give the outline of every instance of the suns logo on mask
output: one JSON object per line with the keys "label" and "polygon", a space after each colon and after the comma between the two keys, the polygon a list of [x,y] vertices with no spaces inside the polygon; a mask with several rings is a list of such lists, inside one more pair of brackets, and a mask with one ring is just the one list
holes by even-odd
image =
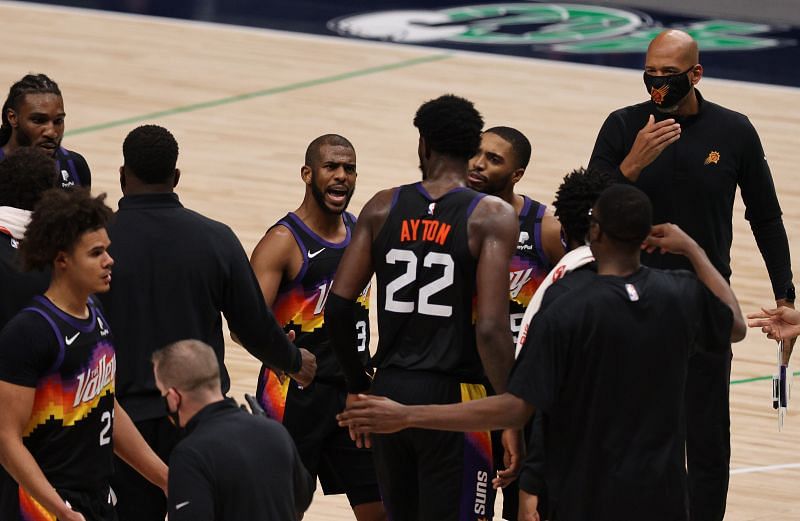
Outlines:
{"label": "suns logo on mask", "polygon": [[652,101],[658,105],[661,105],[669,91],[669,84],[665,84],[659,88],[651,87],[651,97]]}

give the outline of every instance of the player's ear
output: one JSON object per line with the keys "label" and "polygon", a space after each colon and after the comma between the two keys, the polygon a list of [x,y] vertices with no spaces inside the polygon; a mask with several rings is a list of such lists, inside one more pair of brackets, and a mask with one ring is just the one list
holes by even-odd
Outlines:
{"label": "player's ear", "polygon": [[12,128],[17,128],[18,124],[17,118],[17,114],[16,113],[12,108],[8,107],[9,108],[5,108],[6,112],[6,117],[9,123]]}
{"label": "player's ear", "polygon": [[515,184],[521,180],[525,172],[525,168],[518,168],[512,173],[511,180]]}
{"label": "player's ear", "polygon": [[126,185],[125,167],[124,166],[120,166],[119,171],[119,181],[121,190],[124,192]]}
{"label": "player's ear", "polygon": [[177,186],[179,182],[181,173],[180,174],[180,170],[177,168],[176,168],[174,173],[173,184],[173,188]]}
{"label": "player's ear", "polygon": [[312,171],[310,167],[304,164],[301,168],[301,178],[303,182],[307,185],[310,185],[312,180]]}
{"label": "player's ear", "polygon": [[64,251],[59,251],[56,255],[53,263],[55,268],[65,269],[66,267],[68,254]]}

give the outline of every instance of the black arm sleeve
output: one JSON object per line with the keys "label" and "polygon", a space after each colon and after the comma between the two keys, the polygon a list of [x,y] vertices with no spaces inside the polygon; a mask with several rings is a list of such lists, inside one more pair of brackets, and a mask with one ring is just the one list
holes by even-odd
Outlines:
{"label": "black arm sleeve", "polygon": [[168,516],[171,521],[214,521],[214,492],[211,484],[200,467],[200,463],[195,453],[185,450],[175,449],[170,457],[169,464],[168,495]]}
{"label": "black arm sleeve", "polygon": [[300,350],[288,340],[285,333],[266,304],[256,278],[240,242],[230,230],[231,238],[228,250],[228,275],[223,297],[223,312],[231,330],[238,338],[247,351],[266,365],[290,373],[294,373],[300,370],[302,362]]}
{"label": "black arm sleeve", "polygon": [[364,368],[359,358],[357,348],[357,339],[355,315],[356,302],[341,297],[331,292],[328,297],[325,307],[324,318],[333,349],[345,376],[348,392],[355,393],[368,391],[371,385],[371,381]]}
{"label": "black arm sleeve", "polygon": [[788,240],[781,216],[782,214],[770,169],[759,136],[749,120],[745,120],[741,135],[740,147],[742,151],[739,167],[739,175],[738,182],[746,208],[745,217],[750,223],[753,234],[766,265],[776,299],[784,298],[792,278],[789,245]]}

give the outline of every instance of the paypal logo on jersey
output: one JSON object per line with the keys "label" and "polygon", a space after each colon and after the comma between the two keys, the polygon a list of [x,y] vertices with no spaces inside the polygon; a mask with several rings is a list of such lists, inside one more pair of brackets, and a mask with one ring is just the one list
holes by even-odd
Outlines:
{"label": "paypal logo on jersey", "polygon": [[530,234],[526,231],[521,231],[519,236],[517,248],[519,250],[525,251],[529,251],[533,249],[533,245],[527,243],[530,239]]}

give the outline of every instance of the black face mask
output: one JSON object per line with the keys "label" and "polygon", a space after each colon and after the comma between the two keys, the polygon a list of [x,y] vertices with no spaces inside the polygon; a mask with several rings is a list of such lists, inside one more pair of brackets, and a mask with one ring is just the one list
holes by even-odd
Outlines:
{"label": "black face mask", "polygon": [[173,412],[170,409],[169,403],[166,395],[161,396],[163,397],[165,409],[168,418],[175,428],[180,428],[179,415],[177,410]]}
{"label": "black face mask", "polygon": [[692,84],[688,77],[688,73],[695,67],[693,66],[683,72],[666,76],[654,76],[645,72],[643,77],[645,85],[652,100],[659,108],[666,109],[671,109],[676,106],[691,90]]}

